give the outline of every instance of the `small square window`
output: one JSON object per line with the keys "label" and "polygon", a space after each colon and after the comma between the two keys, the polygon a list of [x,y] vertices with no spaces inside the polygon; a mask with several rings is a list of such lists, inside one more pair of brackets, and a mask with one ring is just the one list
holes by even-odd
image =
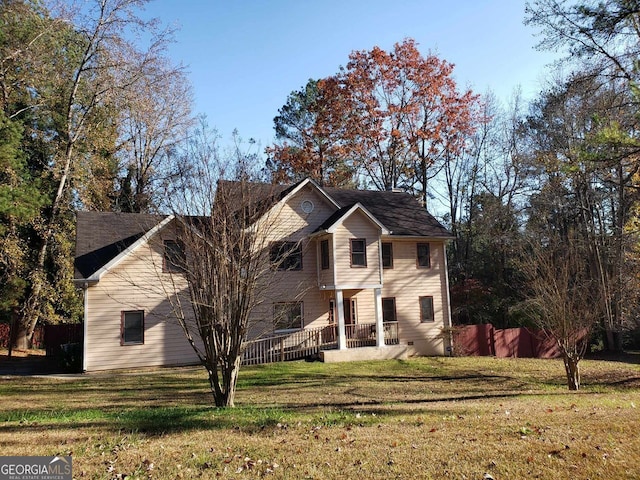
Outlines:
{"label": "small square window", "polygon": [[164,240],[164,251],[163,272],[168,273],[184,273],[186,268],[186,256],[183,243],[175,240]]}
{"label": "small square window", "polygon": [[367,267],[366,248],[366,239],[350,239],[351,257],[351,267]]}
{"label": "small square window", "polygon": [[382,306],[383,322],[397,322],[396,316],[396,312],[395,297],[389,297],[387,298],[382,298]]}
{"label": "small square window", "polygon": [[121,311],[121,345],[131,345],[144,344],[144,311],[141,310],[137,311]]}
{"label": "small square window", "polygon": [[382,264],[383,268],[393,268],[393,252],[392,243],[382,243]]}
{"label": "small square window", "polygon": [[274,323],[274,330],[284,330],[303,329],[303,302],[286,302],[284,303],[276,303],[273,305]]}
{"label": "small square window", "polygon": [[271,245],[270,252],[270,257],[273,267],[279,270],[302,270],[302,250],[300,242],[275,242]]}
{"label": "small square window", "polygon": [[427,268],[431,266],[430,257],[430,243],[417,243],[417,267],[423,267]]}
{"label": "small square window", "polygon": [[321,241],[320,245],[321,261],[321,269],[325,270],[330,268],[329,244],[329,241],[325,239]]}
{"label": "small square window", "polygon": [[434,322],[434,315],[433,296],[421,296],[419,298],[420,304],[420,308],[421,322]]}

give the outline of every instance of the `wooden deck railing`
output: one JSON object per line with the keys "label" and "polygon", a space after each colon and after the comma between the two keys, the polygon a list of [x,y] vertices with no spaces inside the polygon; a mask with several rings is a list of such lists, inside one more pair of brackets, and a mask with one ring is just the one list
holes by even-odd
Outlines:
{"label": "wooden deck railing", "polygon": [[[253,365],[300,359],[319,354],[320,350],[337,349],[337,327],[333,325],[323,327],[301,330],[289,333],[271,336],[246,342],[244,346],[242,361],[243,365]],[[375,324],[346,325],[347,348],[355,348],[376,345]],[[385,345],[398,345],[398,329],[397,322],[384,323]]]}

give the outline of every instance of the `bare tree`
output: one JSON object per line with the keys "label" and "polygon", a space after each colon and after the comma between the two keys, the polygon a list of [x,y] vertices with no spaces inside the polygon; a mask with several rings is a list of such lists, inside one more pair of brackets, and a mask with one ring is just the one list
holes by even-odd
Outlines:
{"label": "bare tree", "polygon": [[164,184],[169,181],[171,154],[185,138],[189,128],[193,126],[194,120],[191,114],[192,95],[190,86],[181,67],[175,67],[167,62],[161,60],[144,66],[146,74],[121,96],[120,136],[123,140],[118,153],[126,173],[122,183],[118,204],[120,211],[148,212],[157,206],[157,198],[164,189]]}
{"label": "bare tree", "polygon": [[543,243],[531,243],[522,267],[528,279],[529,300],[525,302],[525,309],[538,325],[547,335],[555,340],[562,353],[567,379],[567,385],[570,390],[578,390],[580,386],[580,378],[579,363],[587,351],[590,333],[597,324],[601,316],[601,304],[596,294],[597,286],[592,279],[586,259],[585,248],[574,234],[570,234],[562,240],[559,236],[547,237]]}
{"label": "bare tree", "polygon": [[[55,75],[55,93],[50,100],[54,105],[37,105],[36,108],[53,108],[60,123],[51,135],[55,150],[51,162],[51,173],[56,185],[54,194],[39,227],[41,240],[30,277],[31,290],[25,301],[21,312],[23,328],[27,329],[27,339],[31,339],[39,317],[47,282],[46,267],[47,258],[55,244],[60,213],[64,206],[73,197],[70,193],[70,183],[73,175],[84,159],[84,149],[90,142],[94,130],[100,127],[102,111],[113,106],[115,99],[145,77],[150,64],[156,64],[163,55],[172,32],[159,30],[155,20],[146,21],[135,14],[148,0],[95,0],[88,6],[70,2],[71,8],[67,9],[62,3],[55,3],[59,11],[54,12],[61,24],[72,25],[77,33],[74,48],[74,53]],[[132,36],[144,32],[151,37],[149,48],[141,49],[127,38],[128,33]],[[70,44],[62,49],[71,49]]]}
{"label": "bare tree", "polygon": [[[166,286],[166,294],[172,304],[173,312],[201,363],[206,368],[215,403],[218,407],[233,407],[237,380],[245,341],[249,334],[253,337],[273,330],[273,323],[264,321],[255,312],[264,301],[267,289],[272,288],[272,282],[277,270],[299,251],[300,243],[290,244],[274,258],[272,244],[275,222],[279,210],[277,202],[283,187],[251,182],[259,172],[253,174],[248,164],[238,170],[236,150],[232,163],[220,157],[215,135],[203,128],[193,139],[191,150],[185,154],[171,197],[173,201],[179,247],[173,258],[178,276],[174,284]],[[181,279],[187,280],[188,296],[181,288]]]}

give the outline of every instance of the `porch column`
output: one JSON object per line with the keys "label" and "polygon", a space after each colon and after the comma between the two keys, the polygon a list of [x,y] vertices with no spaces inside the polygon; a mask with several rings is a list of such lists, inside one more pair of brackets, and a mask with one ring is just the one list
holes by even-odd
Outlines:
{"label": "porch column", "polygon": [[381,288],[374,288],[374,304],[375,310],[376,332],[376,347],[385,347],[384,330],[383,321]]}
{"label": "porch column", "polygon": [[337,316],[338,322],[337,321],[338,331],[338,350],[344,350],[347,348],[345,326],[344,307],[343,290],[336,290],[335,292]]}

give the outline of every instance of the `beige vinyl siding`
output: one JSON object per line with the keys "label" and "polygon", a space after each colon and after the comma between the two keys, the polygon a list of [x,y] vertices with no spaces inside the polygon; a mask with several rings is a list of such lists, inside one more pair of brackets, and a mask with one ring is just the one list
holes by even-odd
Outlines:
{"label": "beige vinyl siding", "polygon": [[[356,211],[340,224],[335,232],[335,246],[336,286],[368,286],[380,284],[379,238],[380,228],[376,225],[362,212]],[[351,267],[351,239],[366,239],[367,267]]]}
{"label": "beige vinyl siding", "polygon": [[355,298],[357,307],[357,324],[374,324],[375,322],[374,293],[372,289],[365,289],[361,290],[343,290],[344,301]]}
{"label": "beige vinyl siding", "polygon": [[[336,209],[324,196],[320,195],[314,187],[307,185],[285,203],[275,205],[271,211],[263,217],[257,228],[260,233],[266,235],[270,241],[282,241],[286,240],[295,241],[305,238],[316,230]],[[312,213],[303,212],[301,205],[304,201],[311,201],[314,206]]]}
{"label": "beige vinyl siding", "polygon": [[[260,230],[266,234],[269,241],[302,241],[303,261],[303,269],[298,271],[277,271],[269,273],[268,286],[261,294],[261,303],[254,311],[251,317],[250,339],[273,332],[273,303],[303,301],[303,323],[306,328],[326,325],[328,321],[328,300],[326,293],[319,290],[318,281],[319,257],[319,239],[307,238],[337,209],[311,185],[307,185],[282,205],[277,205],[263,221]],[[308,214],[302,211],[301,205],[306,199],[314,204],[314,210]],[[330,258],[333,255],[330,245]]]}
{"label": "beige vinyl siding", "polygon": [[[333,286],[334,282],[334,263],[333,240],[333,234],[330,234],[317,237],[315,241],[317,246],[317,268],[319,268],[318,275],[318,284],[320,287],[325,286]],[[321,250],[320,245],[323,240],[328,241],[329,259],[329,268],[324,270],[320,268],[321,262]]]}
{"label": "beige vinyl siding", "polygon": [[[162,235],[157,235],[151,244],[143,245],[109,272],[105,274],[97,285],[88,288],[88,310],[85,358],[85,367],[87,371],[162,365],[177,365],[197,363],[197,358],[172,312],[171,304],[167,299],[163,285],[169,291],[173,290],[171,274],[162,273]],[[121,311],[144,310],[144,344],[121,346]],[[177,275],[172,275],[179,289],[186,293],[186,281]]]}
{"label": "beige vinyl siding", "polygon": [[[441,336],[443,325],[449,325],[445,275],[444,243],[440,241],[433,241],[409,239],[398,240],[386,237],[384,241],[393,241],[393,269],[383,269],[383,280],[382,297],[395,297],[397,318],[399,326],[400,343],[411,344],[410,348],[413,354],[423,355],[444,354],[444,347]],[[435,322],[422,323],[420,317],[420,303],[418,299],[422,296],[433,296]],[[417,243],[430,243],[431,268],[417,268]]]}

